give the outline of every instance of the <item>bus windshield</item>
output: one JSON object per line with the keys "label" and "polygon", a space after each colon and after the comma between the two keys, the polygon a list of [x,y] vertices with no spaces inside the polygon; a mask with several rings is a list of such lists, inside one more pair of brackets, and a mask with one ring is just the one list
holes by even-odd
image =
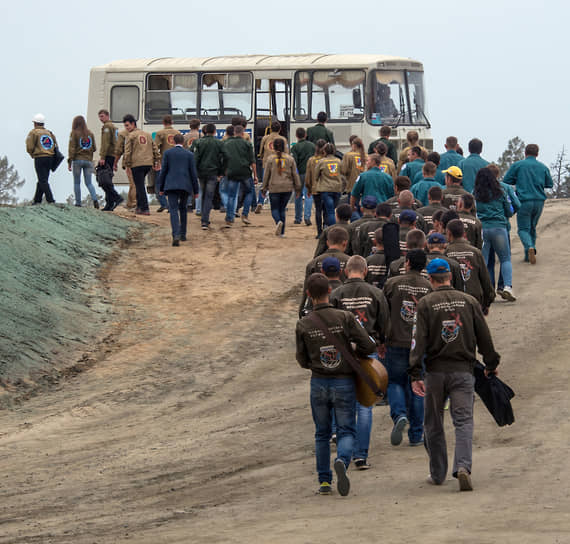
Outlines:
{"label": "bus windshield", "polygon": [[403,71],[383,71],[377,70],[372,72],[369,83],[368,121],[374,125],[381,125],[385,124],[395,126],[402,124],[421,125],[430,126],[424,108],[423,72]]}

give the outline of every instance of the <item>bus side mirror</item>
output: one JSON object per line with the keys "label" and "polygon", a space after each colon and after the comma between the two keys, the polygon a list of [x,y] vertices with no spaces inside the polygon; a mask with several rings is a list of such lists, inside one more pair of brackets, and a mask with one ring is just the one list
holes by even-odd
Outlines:
{"label": "bus side mirror", "polygon": [[355,88],[352,92],[353,103],[353,107],[357,109],[363,108],[362,107],[362,99],[361,92],[359,88]]}

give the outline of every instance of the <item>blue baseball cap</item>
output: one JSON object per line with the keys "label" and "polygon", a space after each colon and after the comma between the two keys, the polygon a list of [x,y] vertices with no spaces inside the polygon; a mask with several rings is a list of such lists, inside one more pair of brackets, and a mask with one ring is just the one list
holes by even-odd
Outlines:
{"label": "blue baseball cap", "polygon": [[430,261],[426,268],[428,274],[435,274],[446,273],[450,272],[450,268],[448,262],[443,259],[437,258]]}
{"label": "blue baseball cap", "polygon": [[438,232],[434,232],[429,235],[427,239],[428,244],[439,244],[446,243],[446,237],[442,234]]}
{"label": "blue baseball cap", "polygon": [[399,220],[407,222],[412,223],[417,220],[417,215],[414,211],[409,209],[406,209],[401,212],[399,216]]}
{"label": "blue baseball cap", "polygon": [[377,199],[376,197],[372,195],[367,195],[369,196],[365,196],[362,200],[362,207],[364,208],[371,209],[375,209],[378,203]]}
{"label": "blue baseball cap", "polygon": [[323,273],[329,273],[340,272],[340,262],[338,258],[334,257],[326,257],[322,262],[322,267]]}

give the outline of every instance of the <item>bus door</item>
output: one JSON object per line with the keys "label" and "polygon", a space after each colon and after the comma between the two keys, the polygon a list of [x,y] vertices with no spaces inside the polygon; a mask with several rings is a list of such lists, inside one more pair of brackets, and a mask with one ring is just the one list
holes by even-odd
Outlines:
{"label": "bus door", "polygon": [[254,139],[256,155],[258,155],[261,141],[264,135],[270,133],[270,125],[272,121],[277,120],[281,123],[281,129],[280,134],[290,141],[289,133],[291,110],[291,79],[256,79],[255,84],[255,107],[254,130]]}

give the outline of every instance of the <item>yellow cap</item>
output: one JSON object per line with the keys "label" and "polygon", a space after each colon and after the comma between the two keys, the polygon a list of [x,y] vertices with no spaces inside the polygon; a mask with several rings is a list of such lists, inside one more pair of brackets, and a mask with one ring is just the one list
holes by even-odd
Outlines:
{"label": "yellow cap", "polygon": [[462,179],[463,175],[461,169],[456,166],[452,166],[447,169],[441,172],[446,173],[453,177],[457,179]]}

